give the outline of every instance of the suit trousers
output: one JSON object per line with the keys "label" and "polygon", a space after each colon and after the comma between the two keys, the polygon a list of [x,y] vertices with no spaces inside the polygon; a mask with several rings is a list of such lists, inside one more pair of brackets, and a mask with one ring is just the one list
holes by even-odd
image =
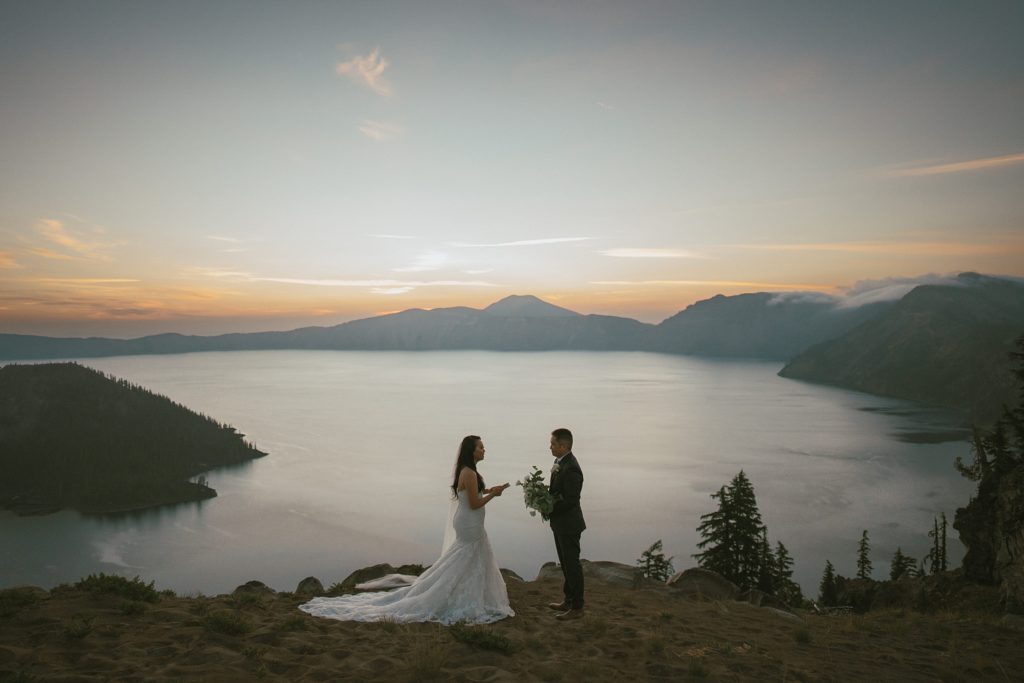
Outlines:
{"label": "suit trousers", "polygon": [[561,534],[557,532],[553,532],[558,559],[564,577],[563,590],[565,601],[570,608],[579,609],[584,607],[584,580],[582,568],[579,558],[581,533],[569,534]]}

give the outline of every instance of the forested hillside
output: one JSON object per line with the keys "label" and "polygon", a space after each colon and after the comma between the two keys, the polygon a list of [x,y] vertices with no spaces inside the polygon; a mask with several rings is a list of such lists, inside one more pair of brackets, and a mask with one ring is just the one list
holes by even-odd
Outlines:
{"label": "forested hillside", "polygon": [[74,363],[30,365],[10,365],[0,368],[0,506],[23,513],[47,512],[70,506],[85,512],[109,512],[212,497],[217,493],[202,483],[192,483],[188,479],[213,468],[242,462],[264,455],[233,428],[196,413],[146,389]]}

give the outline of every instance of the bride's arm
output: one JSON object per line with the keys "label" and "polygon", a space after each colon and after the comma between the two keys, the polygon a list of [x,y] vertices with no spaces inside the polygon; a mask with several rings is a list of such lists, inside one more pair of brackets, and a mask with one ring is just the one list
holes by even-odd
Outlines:
{"label": "bride's arm", "polygon": [[478,488],[478,478],[476,473],[466,466],[460,473],[459,479],[460,483],[460,488],[465,488],[467,492],[467,498],[471,509],[477,509],[481,507],[491,500],[494,496],[494,492],[489,492],[485,495],[481,497]]}

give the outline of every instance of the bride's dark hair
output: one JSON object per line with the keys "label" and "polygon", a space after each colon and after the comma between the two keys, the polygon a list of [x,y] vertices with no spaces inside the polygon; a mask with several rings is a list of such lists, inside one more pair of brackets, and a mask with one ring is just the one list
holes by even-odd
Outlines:
{"label": "bride's dark hair", "polygon": [[[474,434],[464,437],[460,445],[454,471],[454,478],[452,486],[453,496],[457,496],[459,479],[462,468],[468,468],[476,472],[476,463],[473,456],[477,444],[482,438]],[[483,478],[477,473],[478,485],[478,491],[482,491],[485,488]]]}

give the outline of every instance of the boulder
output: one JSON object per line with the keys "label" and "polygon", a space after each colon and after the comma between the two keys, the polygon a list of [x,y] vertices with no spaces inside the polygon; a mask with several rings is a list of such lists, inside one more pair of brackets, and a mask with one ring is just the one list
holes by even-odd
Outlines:
{"label": "boulder", "polygon": [[232,593],[232,595],[247,594],[263,595],[265,596],[274,595],[276,592],[261,582],[256,580],[251,580],[244,584],[237,587]]}
{"label": "boulder", "polygon": [[[663,588],[665,584],[655,580],[643,577],[638,567],[610,561],[590,561],[582,558],[581,563],[584,577],[605,582],[614,585],[632,588]],[[546,562],[541,568],[538,573],[537,579],[555,578],[559,579],[563,578],[560,565],[554,562]]]}
{"label": "boulder", "polygon": [[501,568],[500,571],[506,582],[513,581],[521,582],[525,582],[525,580],[512,570],[505,568]]}
{"label": "boulder", "polygon": [[319,596],[324,594],[325,590],[320,580],[315,577],[310,576],[300,581],[295,591],[295,595],[306,596]]}
{"label": "boulder", "polygon": [[675,574],[668,580],[667,585],[670,590],[678,595],[700,599],[723,601],[736,599],[739,593],[739,587],[715,572],[699,568],[691,568]]}
{"label": "boulder", "polygon": [[389,564],[385,563],[362,568],[353,572],[341,582],[340,588],[341,592],[354,591],[357,584],[363,584],[390,574],[397,574],[419,576],[425,569],[424,565],[407,564],[396,568]]}
{"label": "boulder", "polygon": [[790,612],[789,606],[774,596],[763,592],[757,589],[750,589],[740,594],[737,598],[738,601],[747,602],[753,605],[761,607],[770,608],[776,611]]}

